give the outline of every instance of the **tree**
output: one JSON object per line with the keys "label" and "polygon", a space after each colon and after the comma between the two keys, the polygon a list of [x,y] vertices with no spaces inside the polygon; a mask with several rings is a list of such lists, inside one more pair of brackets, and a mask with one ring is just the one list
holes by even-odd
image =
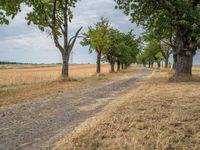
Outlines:
{"label": "tree", "polygon": [[136,62],[136,56],[138,55],[139,51],[139,40],[135,38],[135,36],[132,32],[133,31],[128,32],[127,34],[123,34],[123,43],[121,48],[123,52],[122,52],[121,63],[124,64],[125,68],[126,70],[128,66],[132,63]]}
{"label": "tree", "polygon": [[154,40],[151,39],[144,48],[142,52],[137,58],[138,58],[138,63],[143,63],[146,67],[147,62],[149,66],[149,68],[153,68],[153,64],[156,62],[158,64],[158,68],[160,68],[160,63],[163,59],[163,57],[161,51],[160,43],[158,41]]}
{"label": "tree", "polygon": [[118,50],[118,44],[120,41],[120,37],[119,39],[120,34],[119,31],[112,28],[111,28],[109,32],[110,41],[110,45],[106,52],[104,52],[106,56],[106,58],[110,64],[111,68],[111,73],[115,72],[115,68],[114,68],[116,60],[117,60],[116,55],[116,54]]}
{"label": "tree", "polygon": [[[32,12],[28,13],[26,19],[28,20],[28,24],[34,23],[33,24],[37,25],[40,30],[45,31],[45,30],[50,31],[50,35],[52,35],[55,45],[58,48],[62,55],[63,64],[62,69],[62,76],[63,80],[67,80],[69,77],[69,61],[70,55],[77,39],[82,28],[78,29],[76,33],[73,37],[69,39],[69,33],[68,29],[70,24],[68,23],[72,21],[73,15],[72,8],[74,8],[77,1],[78,0],[53,0],[53,3],[52,0],[26,0],[26,4],[33,8]],[[62,43],[59,41],[63,40],[63,42]]]}
{"label": "tree", "polygon": [[163,60],[163,56],[161,52],[158,52],[155,56],[155,60],[158,66],[158,70],[159,69],[161,65],[161,61]]}
{"label": "tree", "polygon": [[143,64],[144,67],[146,67],[147,63],[147,61],[145,56],[143,52],[137,55],[137,63],[139,64]]}
{"label": "tree", "polygon": [[97,65],[96,72],[98,76],[101,72],[101,60],[103,52],[108,51],[110,45],[109,42],[110,42],[109,35],[109,27],[110,29],[109,21],[107,19],[101,18],[101,20],[97,23],[96,23],[95,27],[88,27],[88,32],[83,33],[83,39],[81,43],[82,46],[89,46],[89,49],[90,53],[94,51],[97,53]]}
{"label": "tree", "polygon": [[169,58],[172,53],[173,52],[171,47],[169,43],[169,41],[165,40],[160,42],[161,49],[161,53],[165,61],[165,68],[168,68],[169,66]]}
{"label": "tree", "polygon": [[148,42],[148,41],[155,40],[158,42],[156,43],[160,43],[160,47],[161,53],[165,61],[165,68],[168,68],[169,62],[169,58],[173,51],[174,45],[174,41],[173,34],[171,30],[165,28],[161,31],[160,32],[162,33],[156,33],[152,31],[148,30],[144,36],[144,40]]}
{"label": "tree", "polygon": [[165,28],[171,28],[175,36],[175,48],[173,49],[174,55],[176,62],[176,69],[174,77],[176,79],[186,75],[187,76],[192,76],[192,67],[193,57],[195,54],[197,49],[200,30],[200,7],[197,6],[191,3],[191,0],[184,0],[186,1],[178,0],[174,1],[174,0],[132,0],[128,1],[116,0],[119,9],[123,9],[126,14],[131,16],[132,22],[143,25],[147,29],[151,29],[156,33],[161,31]]}
{"label": "tree", "polygon": [[10,16],[13,19],[15,16],[21,9],[20,4],[24,1],[20,0],[0,0],[0,24],[9,24],[9,19],[6,17]]}
{"label": "tree", "polygon": [[[121,35],[122,35],[117,29],[111,28],[110,28],[108,33],[109,35],[109,48],[104,51],[103,53],[106,61],[108,61],[110,64],[111,69],[111,73],[115,72],[115,68],[114,67],[117,60],[119,61],[117,57],[118,57],[118,52],[120,51],[119,46],[122,41],[121,40]],[[120,70],[119,66],[118,69],[119,70]]]}
{"label": "tree", "polygon": [[136,56],[138,55],[139,51],[139,39],[136,39],[134,34],[133,34],[131,30],[130,32],[126,33],[119,33],[116,35],[118,38],[117,40],[113,42],[113,46],[114,55],[117,61],[118,65],[118,70],[120,70],[120,63],[122,67],[122,69],[127,69],[127,68],[131,63],[136,62]]}

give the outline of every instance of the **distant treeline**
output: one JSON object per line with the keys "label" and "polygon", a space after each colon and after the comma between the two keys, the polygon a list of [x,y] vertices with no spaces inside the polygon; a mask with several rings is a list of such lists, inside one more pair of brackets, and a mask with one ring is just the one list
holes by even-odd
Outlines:
{"label": "distant treeline", "polygon": [[0,60],[0,64],[24,64],[26,63],[13,62],[1,61]]}
{"label": "distant treeline", "polygon": [[[45,65],[45,63],[27,63],[15,62],[1,61],[0,60],[0,64],[18,64],[31,65]],[[51,63],[54,64],[62,64],[60,63]]]}

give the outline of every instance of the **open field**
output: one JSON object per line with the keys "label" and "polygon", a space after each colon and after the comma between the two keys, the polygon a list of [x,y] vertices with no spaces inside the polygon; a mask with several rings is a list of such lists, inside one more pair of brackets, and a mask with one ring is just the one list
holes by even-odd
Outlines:
{"label": "open field", "polygon": [[32,98],[56,93],[61,92],[64,90],[68,90],[98,83],[106,80],[110,76],[109,71],[109,65],[104,64],[106,65],[102,65],[102,73],[107,75],[106,77],[102,77],[98,78],[94,76],[96,67],[95,65],[70,65],[70,75],[74,80],[69,82],[63,83],[65,82],[60,82],[61,66],[59,65],[0,65],[0,107],[6,105],[14,104],[22,102]]}
{"label": "open field", "polygon": [[[5,86],[15,85],[26,84],[44,82],[54,81],[59,79],[60,78],[61,70],[61,65],[0,65],[0,87]],[[91,64],[92,65],[87,64],[85,65],[70,65],[69,68],[70,75],[73,79],[87,77],[95,74],[95,72],[96,66]],[[108,73],[110,69],[108,64],[104,64],[106,65],[102,65],[102,73]]]}
{"label": "open field", "polygon": [[128,94],[118,98],[113,102],[103,111],[94,117],[87,120],[74,130],[72,134],[70,134],[63,140],[57,143],[55,147],[56,150],[64,150],[68,149],[81,150],[106,149],[110,150],[115,149],[140,150],[200,150],[200,79],[200,71],[194,71],[194,78],[187,82],[170,82],[168,72],[164,70],[155,70],[149,80],[144,84],[135,90],[130,91]]}

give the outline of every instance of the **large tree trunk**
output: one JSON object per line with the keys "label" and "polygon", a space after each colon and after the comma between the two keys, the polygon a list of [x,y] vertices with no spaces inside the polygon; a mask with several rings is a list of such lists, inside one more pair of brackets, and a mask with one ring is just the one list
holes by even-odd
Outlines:
{"label": "large tree trunk", "polygon": [[101,52],[97,52],[97,65],[96,72],[98,76],[101,72]]}
{"label": "large tree trunk", "polygon": [[187,76],[191,76],[192,74],[192,69],[193,59],[193,55],[187,55],[189,56],[185,55],[177,55],[177,59],[176,70],[175,76],[178,77]]}
{"label": "large tree trunk", "polygon": [[62,66],[62,80],[66,81],[67,80],[69,79],[69,56],[65,53],[66,54],[62,54],[63,63]]}
{"label": "large tree trunk", "polygon": [[117,62],[117,71],[120,71],[121,66],[120,68],[120,66],[121,64],[119,60]]}
{"label": "large tree trunk", "polygon": [[182,26],[178,26],[177,28],[176,35],[176,41],[175,58],[175,73],[174,78],[177,79],[184,77],[190,77],[192,74],[193,56],[196,54],[197,46],[197,40],[191,35],[191,31],[187,29],[188,28]]}

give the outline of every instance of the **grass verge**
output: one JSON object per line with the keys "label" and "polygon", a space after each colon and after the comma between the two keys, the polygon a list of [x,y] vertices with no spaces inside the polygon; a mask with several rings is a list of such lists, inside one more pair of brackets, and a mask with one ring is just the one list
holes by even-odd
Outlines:
{"label": "grass verge", "polygon": [[[200,148],[200,83],[192,80],[187,82],[178,82],[174,83],[168,81],[168,74],[163,70],[161,71],[155,71],[150,79],[146,83],[130,93],[119,98],[114,104],[110,104],[110,106],[96,116],[87,120],[73,131],[72,133],[66,136],[66,138],[56,144],[54,149],[59,150],[78,150],[109,149],[107,150],[118,149],[143,150],[194,150],[199,150]],[[195,79],[200,77],[198,72],[195,77]]]}

